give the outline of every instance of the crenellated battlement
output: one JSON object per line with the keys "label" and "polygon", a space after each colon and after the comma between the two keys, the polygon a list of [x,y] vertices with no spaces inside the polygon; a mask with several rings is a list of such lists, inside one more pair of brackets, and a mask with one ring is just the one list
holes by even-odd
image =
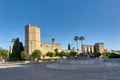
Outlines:
{"label": "crenellated battlement", "polygon": [[32,25],[34,24],[30,25],[32,24],[27,24],[26,27],[36,27],[41,28],[37,25]]}

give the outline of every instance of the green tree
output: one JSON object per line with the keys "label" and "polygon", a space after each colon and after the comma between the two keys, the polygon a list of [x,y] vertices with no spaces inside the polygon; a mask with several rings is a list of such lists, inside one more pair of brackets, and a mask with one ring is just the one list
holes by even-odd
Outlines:
{"label": "green tree", "polygon": [[34,52],[32,54],[33,60],[38,59],[36,60],[40,60],[42,55],[42,52],[39,50],[38,49],[34,50]]}
{"label": "green tree", "polygon": [[9,53],[8,50],[2,50],[0,54],[0,57],[1,55],[2,59],[6,59],[6,61],[9,57]]}
{"label": "green tree", "polygon": [[58,56],[58,49],[54,49],[55,55],[56,56]]}
{"label": "green tree", "polygon": [[102,54],[99,52],[95,52],[97,53],[94,53],[96,57],[98,57]]}
{"label": "green tree", "polygon": [[83,40],[85,40],[85,37],[84,36],[80,36],[79,40],[81,40],[81,49],[82,51]]}
{"label": "green tree", "polygon": [[1,54],[2,50],[0,50],[0,56],[1,58]]}
{"label": "green tree", "polygon": [[12,39],[11,42],[15,43],[16,39]]}
{"label": "green tree", "polygon": [[68,50],[71,50],[71,47],[69,43],[68,46]]}
{"label": "green tree", "polygon": [[66,56],[66,53],[64,51],[60,51],[62,52],[58,53],[58,56],[62,58],[64,57],[62,56]]}
{"label": "green tree", "polygon": [[120,58],[120,54],[112,53],[111,52],[109,58]]}
{"label": "green tree", "polygon": [[47,51],[46,56],[53,57],[55,56],[55,53],[53,52],[48,52]]}
{"label": "green tree", "polygon": [[28,53],[26,51],[22,51],[21,53],[21,57],[23,61],[26,61],[28,58]]}
{"label": "green tree", "polygon": [[76,45],[77,51],[78,53],[78,43],[79,37],[77,36],[75,36],[74,39],[76,41]]}
{"label": "green tree", "polygon": [[75,57],[77,54],[75,51],[70,51],[69,55]]}
{"label": "green tree", "polygon": [[12,58],[20,60],[22,60],[21,56],[21,52],[25,50],[24,49],[22,42],[19,41],[19,38],[17,38],[14,43],[12,51]]}
{"label": "green tree", "polygon": [[104,52],[103,54],[108,57],[110,56],[110,53],[108,52]]}

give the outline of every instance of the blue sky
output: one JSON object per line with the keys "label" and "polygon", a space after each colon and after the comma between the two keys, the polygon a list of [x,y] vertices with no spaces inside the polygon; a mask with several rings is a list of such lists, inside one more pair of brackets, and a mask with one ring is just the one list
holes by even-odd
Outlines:
{"label": "blue sky", "polygon": [[[106,50],[107,49],[112,49],[116,50],[120,49],[120,22],[120,0],[0,0],[0,47],[2,47],[9,50],[9,46],[12,45],[11,40],[13,38],[19,37],[22,42],[24,43],[24,26],[28,24],[35,24],[40,26],[41,32],[41,41],[44,42],[51,42],[51,38],[55,38],[55,42],[61,44],[62,49],[67,49],[68,43],[73,44],[74,48],[76,45],[74,40],[74,36],[84,36],[86,40],[85,39],[84,44],[92,45],[97,42],[104,42]],[[80,49],[80,44],[79,47]]]}

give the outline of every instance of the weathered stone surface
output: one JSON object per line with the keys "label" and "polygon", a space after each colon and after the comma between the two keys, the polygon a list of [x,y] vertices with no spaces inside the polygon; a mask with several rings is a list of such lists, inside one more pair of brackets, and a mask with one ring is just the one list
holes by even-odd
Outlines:
{"label": "weathered stone surface", "polygon": [[59,44],[53,43],[55,44],[46,42],[41,42],[41,38],[40,33],[41,35],[40,28],[40,27],[36,25],[26,25],[25,28],[25,51],[30,55],[31,55],[33,51],[37,49],[41,50],[43,56],[44,55],[49,51],[52,52],[50,51],[54,52],[55,49],[58,49],[58,51],[61,51],[61,45]]}

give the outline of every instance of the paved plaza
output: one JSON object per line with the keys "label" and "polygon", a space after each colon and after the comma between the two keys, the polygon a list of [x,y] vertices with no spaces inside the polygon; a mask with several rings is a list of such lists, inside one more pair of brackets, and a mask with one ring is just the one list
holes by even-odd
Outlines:
{"label": "paved plaza", "polygon": [[[106,67],[98,68],[97,67],[93,68],[89,67],[80,67],[80,69],[75,70],[71,70],[57,69],[49,68],[45,66],[53,63],[47,62],[43,62],[41,63],[34,63],[24,64],[18,63],[20,64],[12,63],[8,63],[0,64],[0,80],[120,80],[120,66],[114,67],[108,67],[110,68]],[[109,62],[116,63],[120,64],[120,60],[118,59],[116,60],[109,60]]]}

